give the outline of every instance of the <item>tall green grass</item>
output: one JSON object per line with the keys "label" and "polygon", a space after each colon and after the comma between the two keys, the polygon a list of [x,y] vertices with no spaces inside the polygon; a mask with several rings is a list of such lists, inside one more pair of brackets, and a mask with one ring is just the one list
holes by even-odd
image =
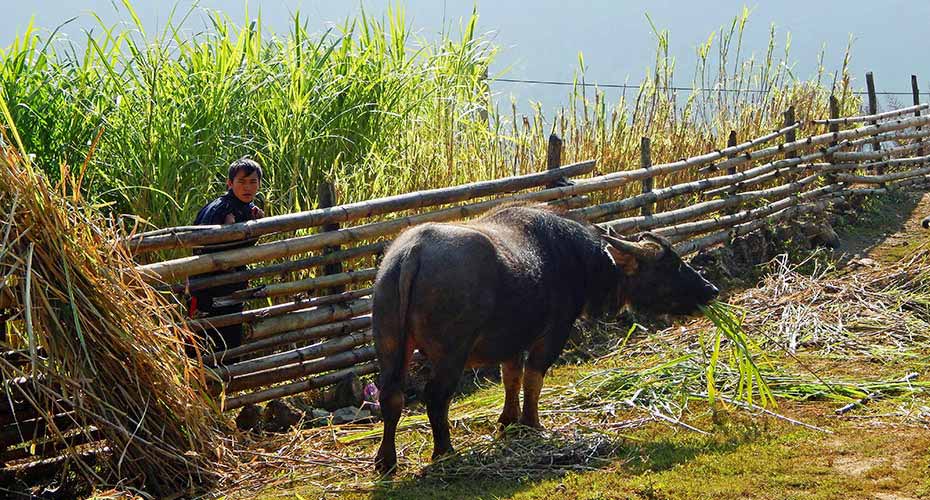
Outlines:
{"label": "tall green grass", "polygon": [[[845,61],[833,84],[824,84],[823,71],[811,82],[796,81],[790,70],[787,42],[780,57],[775,31],[764,59],[745,58],[741,37],[749,15],[744,11],[697,50],[698,70],[692,79],[695,89],[764,89],[766,93],[693,92],[684,96],[663,88],[676,82],[675,68],[668,51],[670,33],[656,29],[656,64],[637,91],[614,96],[579,84],[567,98],[567,106],[554,116],[546,116],[538,105],[530,116],[518,115],[516,105],[505,111],[492,105],[485,76],[497,50],[479,32],[477,11],[455,29],[445,26],[438,40],[417,39],[400,8],[389,9],[382,18],[362,13],[323,33],[313,33],[305,17],[296,14],[287,33],[270,33],[260,17],[241,27],[219,12],[193,10],[174,13],[161,32],[147,33],[128,0],[120,5],[124,22],[111,26],[102,23],[79,44],[68,43],[28,25],[14,43],[0,52],[0,97],[7,100],[26,147],[50,177],[64,180],[68,188],[118,213],[138,215],[159,227],[188,224],[201,205],[224,190],[222,173],[231,160],[249,153],[265,165],[264,202],[268,215],[307,209],[315,206],[319,182],[334,180],[340,201],[349,201],[544,169],[548,133],[556,132],[566,140],[563,162],[597,158],[601,172],[637,167],[640,136],[651,136],[654,164],[705,152],[723,146],[731,128],[743,139],[780,127],[784,109],[795,104],[801,119],[827,115],[827,96],[835,88],[846,114],[859,106],[850,93]],[[692,171],[657,180],[661,186],[693,177]],[[210,28],[192,33],[189,25],[205,16]],[[632,186],[603,194],[602,198],[628,195]],[[585,83],[585,65],[580,57],[577,82]]]}
{"label": "tall green grass", "polygon": [[278,35],[267,32],[260,17],[246,26],[237,26],[220,12],[207,13],[211,29],[189,36],[185,28],[196,11],[174,16],[160,33],[147,33],[128,1],[122,7],[131,25],[103,26],[86,40],[87,49],[78,54],[73,45],[44,38],[32,25],[2,54],[0,85],[27,146],[52,177],[78,175],[96,135],[102,134],[80,188],[98,200],[116,203],[117,209],[146,217],[159,226],[187,223],[198,206],[222,189],[223,171],[232,159],[248,154],[257,157],[266,168],[264,191],[271,214],[306,209],[315,202],[317,183],[331,177],[351,186],[367,186],[366,191],[384,191],[419,174],[408,160],[417,132],[428,130],[453,136],[443,128],[460,114],[474,109],[482,98],[480,78],[490,61],[491,47],[475,36],[476,15],[466,22],[458,39],[447,36],[430,45],[415,40],[401,9],[390,10],[383,21],[364,14],[322,34],[310,34],[305,17],[295,14],[290,32]]}

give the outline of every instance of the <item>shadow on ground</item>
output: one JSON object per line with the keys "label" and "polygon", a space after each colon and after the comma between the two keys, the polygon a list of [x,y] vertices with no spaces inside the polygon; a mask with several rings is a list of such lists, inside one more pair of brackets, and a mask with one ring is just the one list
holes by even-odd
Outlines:
{"label": "shadow on ground", "polygon": [[458,499],[507,498],[546,481],[557,480],[567,474],[611,469],[619,474],[639,475],[649,472],[661,472],[691,461],[702,455],[730,453],[763,437],[765,432],[750,421],[745,425],[718,427],[714,433],[706,436],[694,434],[669,438],[666,427],[654,423],[640,430],[635,437],[618,432],[603,432],[568,428],[555,432],[540,432],[522,427],[512,427],[502,434],[470,446],[453,455],[423,467],[414,477],[379,484],[369,497],[377,500],[400,499]]}
{"label": "shadow on ground", "polygon": [[[920,227],[920,219],[924,216],[930,214],[930,197],[921,192],[895,191],[886,195],[853,202],[848,211],[837,214],[835,228],[841,240],[841,247],[835,252],[839,265],[844,265],[855,259],[872,256],[895,258],[900,253],[907,253],[908,248],[918,241],[924,241],[930,236],[930,232]],[[895,248],[901,248],[901,252],[896,252]],[[882,246],[881,251],[876,253]]]}

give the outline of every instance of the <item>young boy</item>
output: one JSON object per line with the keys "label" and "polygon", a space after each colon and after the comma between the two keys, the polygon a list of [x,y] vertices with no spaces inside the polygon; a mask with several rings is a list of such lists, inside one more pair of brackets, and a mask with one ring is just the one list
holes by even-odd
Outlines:
{"label": "young boy", "polygon": [[[261,165],[246,156],[235,161],[229,166],[227,178],[227,192],[202,208],[196,216],[194,225],[216,225],[237,223],[264,217],[264,211],[253,203],[260,188],[262,173]],[[244,307],[242,302],[226,305],[214,305],[214,298],[227,296],[237,291],[248,287],[248,281],[243,281],[192,292],[189,312],[191,317],[214,316],[242,312]],[[232,348],[242,344],[242,325],[233,325],[207,331],[212,348],[217,351]],[[195,255],[210,253],[253,245],[255,240],[206,246],[194,250]],[[221,274],[222,271],[200,275],[200,277]],[[231,272],[245,270],[245,266],[226,271]]]}

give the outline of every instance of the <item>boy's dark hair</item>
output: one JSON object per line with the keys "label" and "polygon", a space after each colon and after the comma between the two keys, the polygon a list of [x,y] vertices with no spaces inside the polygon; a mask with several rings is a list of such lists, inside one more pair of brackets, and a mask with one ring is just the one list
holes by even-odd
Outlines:
{"label": "boy's dark hair", "polygon": [[249,176],[254,172],[256,172],[260,181],[262,177],[262,168],[256,161],[246,156],[234,161],[229,167],[228,174],[228,180],[232,181],[239,172],[243,172],[245,176]]}

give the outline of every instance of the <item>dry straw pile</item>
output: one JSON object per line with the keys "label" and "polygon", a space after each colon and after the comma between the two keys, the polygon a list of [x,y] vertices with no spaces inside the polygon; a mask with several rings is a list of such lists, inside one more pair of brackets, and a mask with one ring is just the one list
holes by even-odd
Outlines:
{"label": "dry straw pile", "polygon": [[[35,449],[63,447],[75,470],[91,484],[122,484],[160,495],[211,481],[210,466],[217,458],[220,441],[217,433],[219,413],[214,402],[204,399],[204,373],[184,356],[183,344],[190,334],[176,326],[184,323],[169,303],[141,280],[128,253],[116,243],[115,232],[77,195],[81,176],[64,173],[55,187],[21,153],[15,129],[8,129],[0,150],[0,297],[16,315],[9,319],[4,332],[0,332],[0,375],[4,390],[1,413],[15,413],[19,431],[27,440],[35,434]],[[88,452],[92,442],[96,453]]]}

